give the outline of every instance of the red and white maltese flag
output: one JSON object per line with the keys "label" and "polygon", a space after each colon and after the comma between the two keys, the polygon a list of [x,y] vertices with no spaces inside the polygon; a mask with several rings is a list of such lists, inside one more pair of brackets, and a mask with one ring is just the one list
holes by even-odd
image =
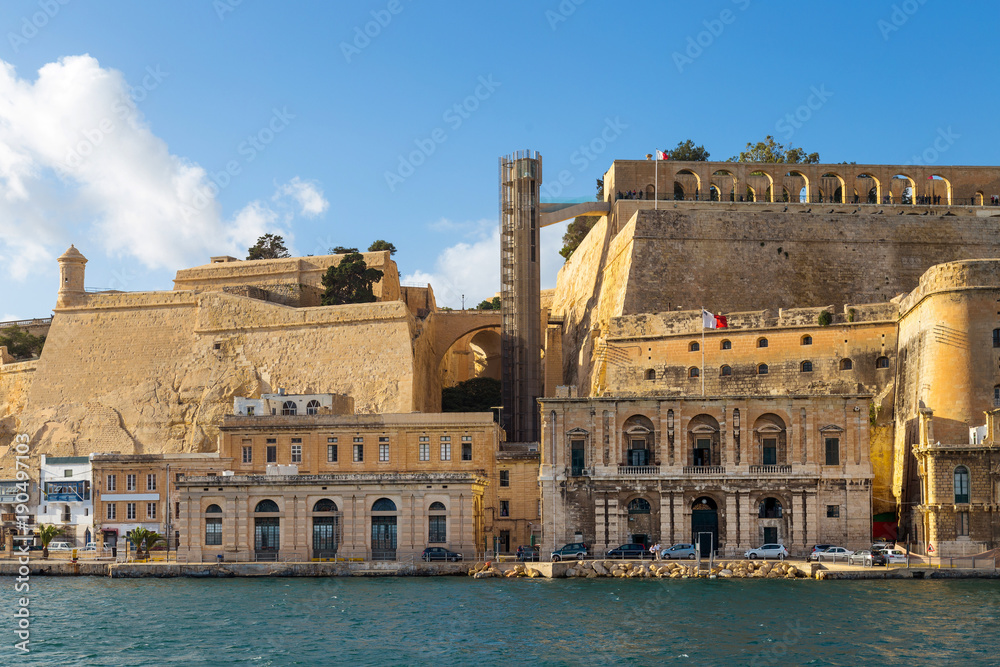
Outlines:
{"label": "red and white maltese flag", "polygon": [[726,316],[716,316],[708,311],[703,309],[702,312],[703,328],[708,329],[726,328],[728,325]]}

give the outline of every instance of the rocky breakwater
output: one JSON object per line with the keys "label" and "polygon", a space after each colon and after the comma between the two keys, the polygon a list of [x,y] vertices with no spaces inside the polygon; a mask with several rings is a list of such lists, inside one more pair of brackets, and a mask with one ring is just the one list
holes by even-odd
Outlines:
{"label": "rocky breakwater", "polygon": [[468,574],[474,578],[479,579],[495,577],[512,578],[522,577],[529,578],[535,578],[544,577],[544,574],[539,570],[520,563],[515,564],[511,569],[504,570],[498,568],[490,562],[486,562],[475,566],[469,569]]}
{"label": "rocky breakwater", "polygon": [[697,565],[692,565],[675,562],[634,563],[621,561],[579,561],[565,572],[567,577],[586,578],[612,577],[617,578],[669,578],[673,579],[694,578],[753,578],[786,579],[811,578],[811,573],[787,562],[729,561],[718,561],[713,566],[699,569]]}

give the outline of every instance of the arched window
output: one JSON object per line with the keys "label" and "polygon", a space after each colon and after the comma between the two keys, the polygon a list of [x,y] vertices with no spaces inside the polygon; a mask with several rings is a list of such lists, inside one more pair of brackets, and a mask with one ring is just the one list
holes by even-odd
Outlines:
{"label": "arched window", "polygon": [[280,511],[278,505],[272,500],[266,499],[257,503],[255,509],[255,513],[276,513]]}
{"label": "arched window", "polygon": [[430,505],[428,512],[433,513],[428,515],[428,542],[433,543],[443,543],[447,542],[447,516],[445,515],[446,509],[443,503],[439,502],[435,502]]}
{"label": "arched window", "polygon": [[723,350],[728,350],[732,349],[732,345],[730,340],[727,339],[720,342],[720,349]]}
{"label": "arched window", "polygon": [[845,358],[840,361],[840,370],[844,371],[845,370],[852,370],[853,366],[852,360],[848,358]]}
{"label": "arched window", "polygon": [[[211,504],[205,509],[205,513],[210,514],[221,514],[222,510],[220,506],[216,504]],[[278,510],[273,510],[276,511]]]}
{"label": "arched window", "polygon": [[809,335],[804,335],[801,339],[801,345],[812,345],[812,337]]}
{"label": "arched window", "polygon": [[628,503],[628,514],[649,514],[651,511],[651,507],[649,502],[642,498],[637,498]]}
{"label": "arched window", "polygon": [[655,380],[656,378],[656,373],[654,369],[648,369],[645,373],[645,379],[648,380]]}
{"label": "arched window", "polygon": [[313,399],[308,402],[306,408],[307,415],[314,415],[318,414],[319,409],[321,406],[318,400]]}
{"label": "arched window", "polygon": [[801,362],[800,367],[800,372],[813,372],[813,366],[811,361],[807,360]]}
{"label": "arched window", "polygon": [[700,377],[700,369],[697,367],[690,367],[688,373],[689,371],[689,378],[696,378]]}
{"label": "arched window", "polygon": [[[205,517],[205,546],[218,546],[222,545],[222,516]],[[221,515],[222,511],[220,506],[216,504],[211,504],[205,510],[205,514]]]}
{"label": "arched window", "polygon": [[691,342],[689,345],[689,351],[699,351],[700,349],[700,344],[697,342]]}
{"label": "arched window", "polygon": [[727,365],[723,365],[720,369],[720,375],[723,376],[731,376],[732,374],[732,369],[731,367]]}
{"label": "arched window", "polygon": [[293,416],[297,414],[297,404],[293,401],[285,401],[283,404],[281,414],[284,415],[289,415]]}
{"label": "arched window", "polygon": [[446,508],[444,504],[440,502],[434,502],[429,506],[429,511],[446,511]]}
{"label": "arched window", "polygon": [[759,507],[758,518],[782,518],[783,514],[783,508],[780,501],[778,499],[769,497],[760,502]]}
{"label": "arched window", "polygon": [[757,374],[759,375],[763,375],[768,374],[768,365],[766,364],[760,364],[757,369]]}
{"label": "arched window", "polygon": [[993,348],[1000,348],[1000,328],[998,328],[993,330],[992,334]]}
{"label": "arched window", "polygon": [[876,369],[882,369],[889,368],[889,358],[885,356],[881,356],[876,359],[875,365]]}
{"label": "arched window", "polygon": [[376,500],[372,507],[372,511],[380,511],[393,512],[398,510],[394,502],[386,498]]}
{"label": "arched window", "polygon": [[767,339],[762,337],[758,339],[757,343],[757,347],[760,348],[767,348],[768,346],[768,341]]}
{"label": "arched window", "polygon": [[954,472],[954,502],[957,504],[970,502],[969,490],[970,486],[969,471],[967,467],[963,466],[957,466]]}
{"label": "arched window", "polygon": [[329,499],[321,499],[315,503],[313,508],[313,512],[334,512],[338,511],[337,505],[333,501]]}

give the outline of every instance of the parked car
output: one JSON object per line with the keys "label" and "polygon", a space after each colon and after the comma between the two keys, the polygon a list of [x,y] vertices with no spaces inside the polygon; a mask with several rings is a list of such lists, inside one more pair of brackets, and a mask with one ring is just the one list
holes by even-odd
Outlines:
{"label": "parked car", "polygon": [[887,564],[887,559],[881,550],[875,549],[869,550],[859,550],[848,556],[848,565],[883,566]]}
{"label": "parked car", "polygon": [[833,562],[842,561],[846,561],[849,556],[854,552],[842,547],[832,546],[823,551],[814,552],[810,555],[809,560],[820,562],[827,561]]}
{"label": "parked car", "polygon": [[652,558],[653,554],[649,552],[648,548],[642,544],[634,543],[622,545],[607,552],[607,558],[639,559]]}
{"label": "parked car", "polygon": [[774,543],[765,544],[760,547],[751,549],[745,552],[745,557],[749,559],[754,559],[761,558],[765,559],[770,558],[786,558],[790,555],[787,550],[783,545]]}
{"label": "parked car", "polygon": [[[87,542],[85,546],[82,550],[84,552],[97,552],[97,543],[92,541],[91,542]],[[103,543],[103,552],[111,552],[112,548],[112,543]]]}
{"label": "parked car", "polygon": [[447,549],[440,547],[428,547],[423,550],[421,557],[425,562],[436,561],[449,561],[453,562],[463,560],[463,556],[461,553],[453,552]]}
{"label": "parked car", "polygon": [[899,547],[894,547],[882,550],[882,552],[885,556],[889,564],[906,564],[907,560],[907,552],[903,549]]}
{"label": "parked car", "polygon": [[522,562],[535,562],[540,561],[540,554],[539,547],[535,546],[523,545],[517,548],[516,555],[516,560]]}
{"label": "parked car", "polygon": [[872,545],[872,550],[882,550],[891,549],[895,547],[895,542],[884,541],[882,542],[877,542]]}
{"label": "parked car", "polygon": [[695,545],[688,543],[675,544],[661,552],[661,558],[669,560],[672,559],[688,559],[692,560],[696,558],[697,554],[697,549]]}
{"label": "parked car", "polygon": [[585,543],[570,543],[551,553],[551,560],[555,562],[563,560],[579,560],[587,557],[589,552],[589,546]]}
{"label": "parked car", "polygon": [[829,544],[817,544],[813,546],[813,548],[810,554],[814,554],[826,550],[836,545]]}
{"label": "parked car", "polygon": [[53,541],[48,545],[49,551],[71,551],[73,547],[71,546],[69,542],[61,541]]}

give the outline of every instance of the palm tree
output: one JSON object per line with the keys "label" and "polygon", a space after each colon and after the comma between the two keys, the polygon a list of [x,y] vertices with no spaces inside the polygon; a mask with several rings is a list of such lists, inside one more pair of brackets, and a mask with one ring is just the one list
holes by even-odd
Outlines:
{"label": "palm tree", "polygon": [[144,553],[148,559],[150,550],[159,542],[163,540],[162,536],[154,531],[150,531],[144,528],[138,527],[127,533],[126,537],[136,546],[136,559],[142,558]]}
{"label": "palm tree", "polygon": [[43,547],[42,559],[47,559],[49,555],[48,547],[51,541],[57,536],[62,533],[62,528],[51,524],[48,525],[40,524],[37,533]]}

